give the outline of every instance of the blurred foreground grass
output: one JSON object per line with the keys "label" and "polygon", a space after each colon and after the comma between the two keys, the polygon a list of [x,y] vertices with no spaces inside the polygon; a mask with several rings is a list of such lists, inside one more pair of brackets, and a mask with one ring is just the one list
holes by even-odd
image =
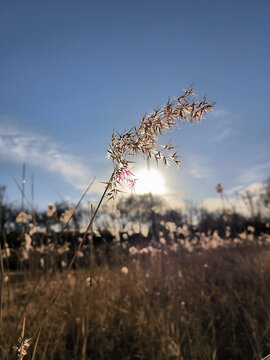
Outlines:
{"label": "blurred foreground grass", "polygon": [[[93,264],[91,269],[79,268],[70,274],[58,299],[47,319],[38,344],[36,358],[45,360],[80,359],[206,359],[260,359],[270,352],[270,247],[254,246],[235,248],[220,248],[204,251],[196,251],[189,253],[185,251],[170,252],[164,245],[163,252],[152,256],[148,254],[131,256],[123,255],[118,248],[110,260],[100,254],[98,263]],[[1,359],[16,359],[16,353],[9,353],[9,346],[15,344],[20,332],[20,326],[16,329],[20,315],[27,303],[25,337],[32,337],[42,316],[42,309],[49,301],[63,274],[61,271],[53,272],[48,269],[38,269],[20,272],[8,273],[5,285],[2,329],[1,336]],[[33,295],[28,299],[36,282],[37,288]],[[31,359],[32,345],[25,359]]]}

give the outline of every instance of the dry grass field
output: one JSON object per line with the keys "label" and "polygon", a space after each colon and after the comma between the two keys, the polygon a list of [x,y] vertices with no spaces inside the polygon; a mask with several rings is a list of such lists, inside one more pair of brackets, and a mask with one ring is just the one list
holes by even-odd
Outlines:
{"label": "dry grass field", "polygon": [[[119,360],[123,359],[168,360],[215,359],[219,360],[242,359],[260,359],[270,352],[270,299],[269,224],[260,212],[255,216],[252,199],[248,197],[252,217],[247,219],[236,213],[233,206],[226,214],[223,189],[220,183],[216,189],[221,198],[223,208],[221,213],[211,214],[202,209],[190,209],[190,213],[185,215],[171,209],[164,210],[163,202],[154,200],[151,192],[148,197],[130,197],[111,214],[102,207],[104,198],[115,200],[124,187],[132,190],[137,182],[131,166],[138,155],[166,166],[170,163],[181,164],[177,153],[170,142],[163,146],[158,143],[158,136],[185,123],[196,124],[213,109],[214,105],[204,97],[198,101],[191,86],[181,96],[143,117],[139,125],[121,133],[113,133],[107,154],[112,159],[113,171],[95,208],[91,205],[90,214],[85,207],[87,222],[83,222],[83,213],[78,206],[90,187],[91,183],[77,204],[60,208],[50,203],[47,213],[36,213],[30,201],[27,215],[24,211],[25,192],[24,187],[17,184],[22,194],[22,207],[15,217],[13,208],[1,204],[1,239],[0,354],[1,360],[21,359],[44,360]],[[266,193],[263,203],[269,200]]]}
{"label": "dry grass field", "polygon": [[[43,325],[35,355],[36,359],[56,360],[67,359],[212,359],[260,359],[268,353],[270,348],[270,249],[266,246],[253,246],[230,248],[221,248],[189,252],[185,250],[172,251],[165,243],[160,252],[154,253],[129,254],[119,247],[111,248],[109,257],[106,248],[99,249],[92,267],[75,267],[68,275],[57,301],[51,309]],[[49,303],[59,284],[62,277],[66,276],[64,270],[53,270],[49,258],[42,268],[6,273],[1,338],[1,360],[16,358],[16,353],[8,349],[15,344],[21,331],[22,318],[25,317],[25,338],[33,338],[25,359],[31,359],[38,327],[44,316],[44,306]]]}

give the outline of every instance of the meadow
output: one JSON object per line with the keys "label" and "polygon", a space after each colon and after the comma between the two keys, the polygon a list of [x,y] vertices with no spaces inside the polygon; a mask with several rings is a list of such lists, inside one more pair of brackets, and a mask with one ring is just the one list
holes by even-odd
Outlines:
{"label": "meadow", "polygon": [[[203,209],[191,209],[185,214],[170,208],[164,210],[164,203],[151,195],[118,198],[124,184],[129,190],[134,188],[137,179],[131,170],[132,158],[140,155],[150,160],[166,165],[170,162],[180,165],[179,157],[170,142],[164,146],[157,143],[158,136],[176,127],[179,122],[188,122],[194,124],[202,119],[215,105],[205,98],[195,101],[193,89],[189,88],[178,98],[143,118],[139,126],[133,126],[130,131],[113,134],[107,153],[113,162],[113,172],[97,205],[88,209],[70,204],[50,204],[47,212],[36,212],[31,203],[28,209],[24,207],[25,196],[24,188],[19,185],[22,195],[22,209],[14,209],[1,201],[1,242],[0,257],[1,279],[0,314],[0,360],[20,359],[58,360],[67,359],[146,359],[184,360],[195,359],[261,359],[270,352],[270,262],[270,225],[267,217],[255,212],[252,196],[247,198],[251,213],[250,218],[237,214],[234,207],[212,214]],[[261,200],[265,208],[269,207],[269,194],[267,190]],[[105,199],[117,201],[114,209],[110,211]],[[218,184],[216,191],[224,201],[222,185]]]}
{"label": "meadow", "polygon": [[[246,359],[260,359],[269,352],[270,338],[270,236],[269,231],[259,233],[256,228],[247,222],[245,230],[232,237],[228,224],[224,223],[227,234],[220,238],[222,228],[199,232],[200,224],[195,226],[171,221],[170,212],[158,219],[155,206],[155,221],[146,223],[127,222],[124,228],[114,220],[112,228],[93,228],[69,272],[67,268],[76,247],[82,240],[81,234],[76,232],[73,223],[64,233],[53,231],[53,222],[42,232],[34,232],[30,222],[24,224],[24,232],[16,235],[25,237],[20,246],[7,246],[12,243],[7,235],[1,256],[5,270],[2,284],[1,359],[16,359],[15,346],[25,321],[24,339],[31,338],[31,343],[24,358],[49,359]],[[51,303],[63,279],[63,285],[56,301]]]}

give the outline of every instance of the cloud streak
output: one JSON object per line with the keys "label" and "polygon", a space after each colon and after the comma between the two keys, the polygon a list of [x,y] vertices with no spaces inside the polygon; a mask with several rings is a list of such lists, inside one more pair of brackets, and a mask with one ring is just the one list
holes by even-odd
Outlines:
{"label": "cloud streak", "polygon": [[220,142],[231,137],[236,134],[236,131],[233,126],[230,120],[228,119],[232,116],[230,116],[229,112],[224,109],[215,109],[215,110],[211,116],[215,119],[215,123],[213,128],[213,132],[211,138],[211,142],[214,143]]}
{"label": "cloud streak", "polygon": [[218,142],[223,140],[233,135],[235,131],[230,127],[226,127],[228,128],[222,129],[220,133],[213,138],[213,142]]}
{"label": "cloud streak", "polygon": [[56,144],[48,137],[22,130],[18,128],[1,124],[0,133],[0,160],[20,164],[23,162],[36,166],[42,169],[62,176],[65,181],[71,184],[76,188],[78,188],[90,181],[91,177],[90,171],[82,161],[76,157],[67,153],[62,152],[57,144]]}
{"label": "cloud streak", "polygon": [[186,156],[186,159],[183,164],[183,170],[189,174],[194,178],[199,179],[206,178],[210,178],[212,174],[212,170],[210,168],[207,163],[207,159],[203,156],[198,154],[196,155]]}
{"label": "cloud streak", "polygon": [[243,170],[241,174],[238,177],[238,182],[246,184],[249,183],[253,183],[259,181],[265,180],[268,175],[269,177],[270,165],[270,160],[266,162],[260,163]]}
{"label": "cloud streak", "polygon": [[[204,199],[200,206],[201,207],[213,212],[218,211],[223,211],[223,206],[228,210],[232,211],[233,209],[237,212],[242,214],[248,216],[252,215],[250,206],[246,199],[248,193],[251,197],[255,213],[259,211],[261,215],[267,215],[268,213],[267,208],[264,207],[260,197],[264,194],[265,188],[263,183],[253,183],[247,186],[239,186],[231,189],[224,194],[232,196],[226,196],[223,203],[220,197],[208,198]],[[233,191],[237,192],[238,196],[233,196]]]}

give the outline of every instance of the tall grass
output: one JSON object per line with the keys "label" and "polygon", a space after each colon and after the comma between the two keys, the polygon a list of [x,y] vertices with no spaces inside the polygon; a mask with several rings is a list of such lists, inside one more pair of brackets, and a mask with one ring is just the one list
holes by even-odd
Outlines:
{"label": "tall grass", "polygon": [[[167,131],[177,127],[179,122],[187,122],[194,124],[202,119],[213,108],[214,104],[210,102],[204,97],[198,102],[195,98],[195,94],[192,87],[191,87],[175,100],[171,101],[169,100],[163,108],[156,109],[152,114],[143,117],[138,127],[134,125],[130,130],[116,135],[113,131],[110,145],[107,151],[108,155],[112,160],[114,169],[102,195],[93,215],[90,220],[85,232],[65,272],[66,276],[70,275],[72,267],[80,252],[80,250],[87,237],[87,233],[92,227],[93,222],[106,194],[111,199],[115,199],[119,191],[119,186],[126,185],[133,189],[136,180],[133,178],[133,174],[130,169],[131,157],[141,155],[145,158],[149,159],[154,158],[157,163],[162,162],[165,166],[171,161],[180,167],[180,163],[177,152],[172,152],[174,148],[170,142],[164,146],[157,143],[158,137]],[[42,312],[43,316],[40,320],[34,335],[36,339],[32,359],[34,360],[35,353],[41,332],[52,308],[55,304],[65,284],[65,278],[62,278],[48,303],[43,308]],[[22,199],[24,202],[24,186],[22,189]]]}
{"label": "tall grass", "polygon": [[[215,106],[204,98],[197,102],[194,98],[193,88],[189,88],[176,100],[170,101],[162,108],[143,118],[139,126],[112,136],[111,143],[107,152],[113,163],[113,172],[97,205],[92,213],[87,227],[71,258],[61,272],[54,267],[42,266],[14,273],[9,273],[9,281],[5,281],[3,264],[1,256],[1,314],[2,318],[1,339],[1,359],[5,360],[18,356],[20,360],[27,356],[32,359],[178,359],[236,359],[244,357],[259,359],[266,351],[269,344],[269,265],[264,258],[269,252],[268,248],[263,252],[258,248],[212,250],[189,253],[185,249],[180,250],[168,245],[166,239],[159,240],[161,244],[157,250],[133,252],[133,257],[119,247],[110,247],[108,257],[108,247],[100,247],[94,256],[91,242],[91,260],[86,268],[74,268],[92,228],[93,222],[106,195],[111,199],[115,199],[122,185],[134,187],[135,179],[130,167],[132,157],[139,155],[165,165],[170,161],[180,165],[177,153],[173,151],[174,147],[169,143],[164,146],[157,144],[158,135],[177,127],[177,121],[195,123],[200,120]],[[10,352],[11,345],[15,343],[20,325],[22,329],[19,344],[15,347],[17,354]],[[65,216],[69,222],[78,205],[69,209]],[[19,221],[29,221],[23,212],[18,215]],[[26,243],[30,246],[32,236],[24,234]],[[30,337],[33,341],[33,347],[29,349]],[[52,256],[57,253],[53,246]],[[52,206],[50,213],[56,211]],[[27,317],[27,328],[24,322]]]}
{"label": "tall grass", "polygon": [[[269,259],[270,249],[253,247],[248,248],[220,249],[189,253],[184,251],[172,252],[164,244],[163,253],[152,255],[129,256],[121,254],[117,248],[109,261],[104,252],[99,254],[99,266],[96,261],[90,278],[89,269],[78,269],[71,272],[65,282],[57,302],[49,314],[44,324],[36,354],[37,359],[208,359],[259,359],[269,351],[270,339],[270,267]],[[41,310],[46,302],[51,301],[51,294],[65,275],[60,271],[53,273],[48,270],[10,274],[4,300],[2,350],[1,359],[8,359],[8,354],[3,351],[16,337],[14,327],[28,300],[28,295],[41,274],[41,279],[25,315],[27,319],[26,337],[30,337],[43,317]],[[32,348],[28,355],[31,359]],[[121,271],[125,267],[129,270]]]}

